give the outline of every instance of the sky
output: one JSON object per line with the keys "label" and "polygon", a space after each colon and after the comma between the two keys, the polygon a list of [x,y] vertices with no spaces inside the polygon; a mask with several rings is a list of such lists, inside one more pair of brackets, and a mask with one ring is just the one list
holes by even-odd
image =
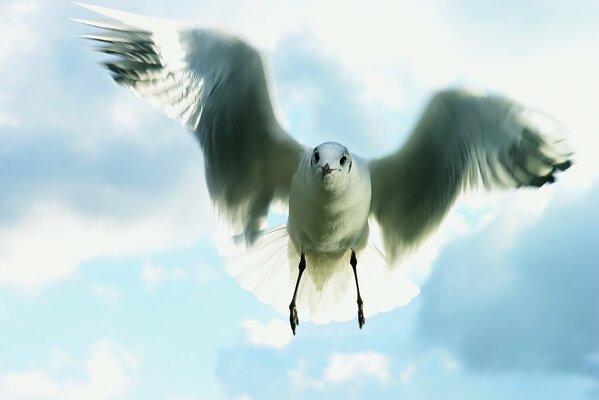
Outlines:
{"label": "sky", "polygon": [[460,199],[438,231],[402,266],[421,288],[421,294],[406,306],[369,318],[361,331],[356,320],[322,325],[302,322],[293,338],[286,318],[258,300],[228,276],[214,245],[218,222],[204,185],[202,155],[191,134],[132,93],[112,83],[98,64],[103,58],[76,35],[90,31],[67,18],[89,18],[94,15],[66,0],[0,0],[0,337],[0,399],[158,399],[173,400],[315,398],[446,399],[599,399],[599,268],[599,187],[597,94],[599,90],[599,3],[587,1],[388,1],[183,1],[159,2],[98,0],[96,4],[233,32],[256,46],[263,54],[278,116],[287,130],[304,145],[337,140],[364,157],[381,157],[404,142],[428,99],[439,88],[458,87],[507,96],[558,118],[575,153],[574,166],[549,187],[490,194],[470,194]]}

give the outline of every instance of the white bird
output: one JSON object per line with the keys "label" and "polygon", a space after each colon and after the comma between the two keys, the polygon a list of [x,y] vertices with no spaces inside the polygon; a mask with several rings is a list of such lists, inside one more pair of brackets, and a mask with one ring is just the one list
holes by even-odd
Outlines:
{"label": "white bird", "polygon": [[[102,43],[96,50],[115,56],[114,60],[105,63],[117,84],[129,87],[193,131],[204,153],[206,182],[214,204],[229,223],[242,229],[248,245],[248,256],[229,262],[228,269],[242,285],[279,310],[288,314],[294,335],[300,318],[320,322],[349,319],[356,315],[354,299],[348,292],[355,282],[359,327],[364,325],[365,317],[408,303],[420,291],[402,272],[386,266],[416,246],[435,229],[463,190],[482,186],[487,189],[530,186],[538,187],[554,181],[554,173],[569,168],[571,154],[562,141],[552,139],[529,119],[531,111],[505,97],[481,96],[458,90],[445,90],[434,95],[405,145],[385,158],[365,161],[340,144],[328,142],[313,148],[302,146],[286,133],[274,115],[261,58],[256,50],[238,38],[212,30],[196,29],[173,22],[145,17],[101,7],[81,4],[86,8],[109,18],[102,20],[76,20],[104,31],[83,37]],[[263,229],[270,206],[276,199],[288,204],[288,221],[286,226],[268,231]],[[369,244],[369,216],[381,227],[386,258]]]}

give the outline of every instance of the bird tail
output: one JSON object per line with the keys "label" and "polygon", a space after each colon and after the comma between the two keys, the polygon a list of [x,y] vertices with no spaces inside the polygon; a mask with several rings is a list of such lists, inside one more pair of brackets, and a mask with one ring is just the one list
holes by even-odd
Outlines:
{"label": "bird tail", "polygon": [[[248,247],[243,240],[235,240],[219,248],[219,252],[226,260],[226,271],[234,277],[243,288],[251,292],[259,299],[285,315],[289,314],[289,306],[299,271],[298,266],[300,257],[290,242],[285,225],[264,231],[254,243]],[[306,253],[306,269],[299,285],[296,303],[299,320],[320,323],[351,320],[357,316],[357,293],[352,269],[349,263],[351,251],[346,254],[331,257]],[[420,291],[401,268],[389,268],[386,257],[371,243],[357,254],[358,264],[357,271],[361,294],[364,302],[364,313],[367,318],[379,312],[386,312],[410,302]]]}
{"label": "bird tail", "polygon": [[280,312],[288,311],[288,306],[292,292],[289,292],[289,285],[288,237],[286,226],[282,225],[262,232],[252,244],[248,246],[243,237],[236,237],[224,246],[218,248],[220,255],[226,259],[226,271],[237,280],[241,287],[251,292],[260,300],[271,305]]}

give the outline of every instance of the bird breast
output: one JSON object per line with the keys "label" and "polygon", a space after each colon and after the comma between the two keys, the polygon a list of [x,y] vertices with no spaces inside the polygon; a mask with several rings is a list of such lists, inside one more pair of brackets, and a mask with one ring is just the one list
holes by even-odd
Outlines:
{"label": "bird breast", "polygon": [[343,191],[333,193],[327,192],[298,173],[293,178],[290,189],[288,231],[290,239],[298,252],[314,251],[328,253],[336,253],[350,249],[359,249],[366,245],[368,237],[368,220],[371,192],[369,175],[353,170],[350,183]]}

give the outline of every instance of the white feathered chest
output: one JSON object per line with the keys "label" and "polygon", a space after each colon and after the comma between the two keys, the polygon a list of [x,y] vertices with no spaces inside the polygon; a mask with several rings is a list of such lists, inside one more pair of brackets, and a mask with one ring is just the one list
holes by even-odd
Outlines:
{"label": "white feathered chest", "polygon": [[318,252],[333,253],[344,252],[348,249],[359,249],[367,245],[368,233],[368,225],[367,221],[370,209],[371,188],[368,172],[359,162],[355,162],[352,171],[345,176],[334,176],[330,179],[342,180],[347,181],[331,190],[327,190],[323,188],[306,167],[305,162],[301,164],[292,181],[290,193],[288,230],[290,239],[298,252]]}

